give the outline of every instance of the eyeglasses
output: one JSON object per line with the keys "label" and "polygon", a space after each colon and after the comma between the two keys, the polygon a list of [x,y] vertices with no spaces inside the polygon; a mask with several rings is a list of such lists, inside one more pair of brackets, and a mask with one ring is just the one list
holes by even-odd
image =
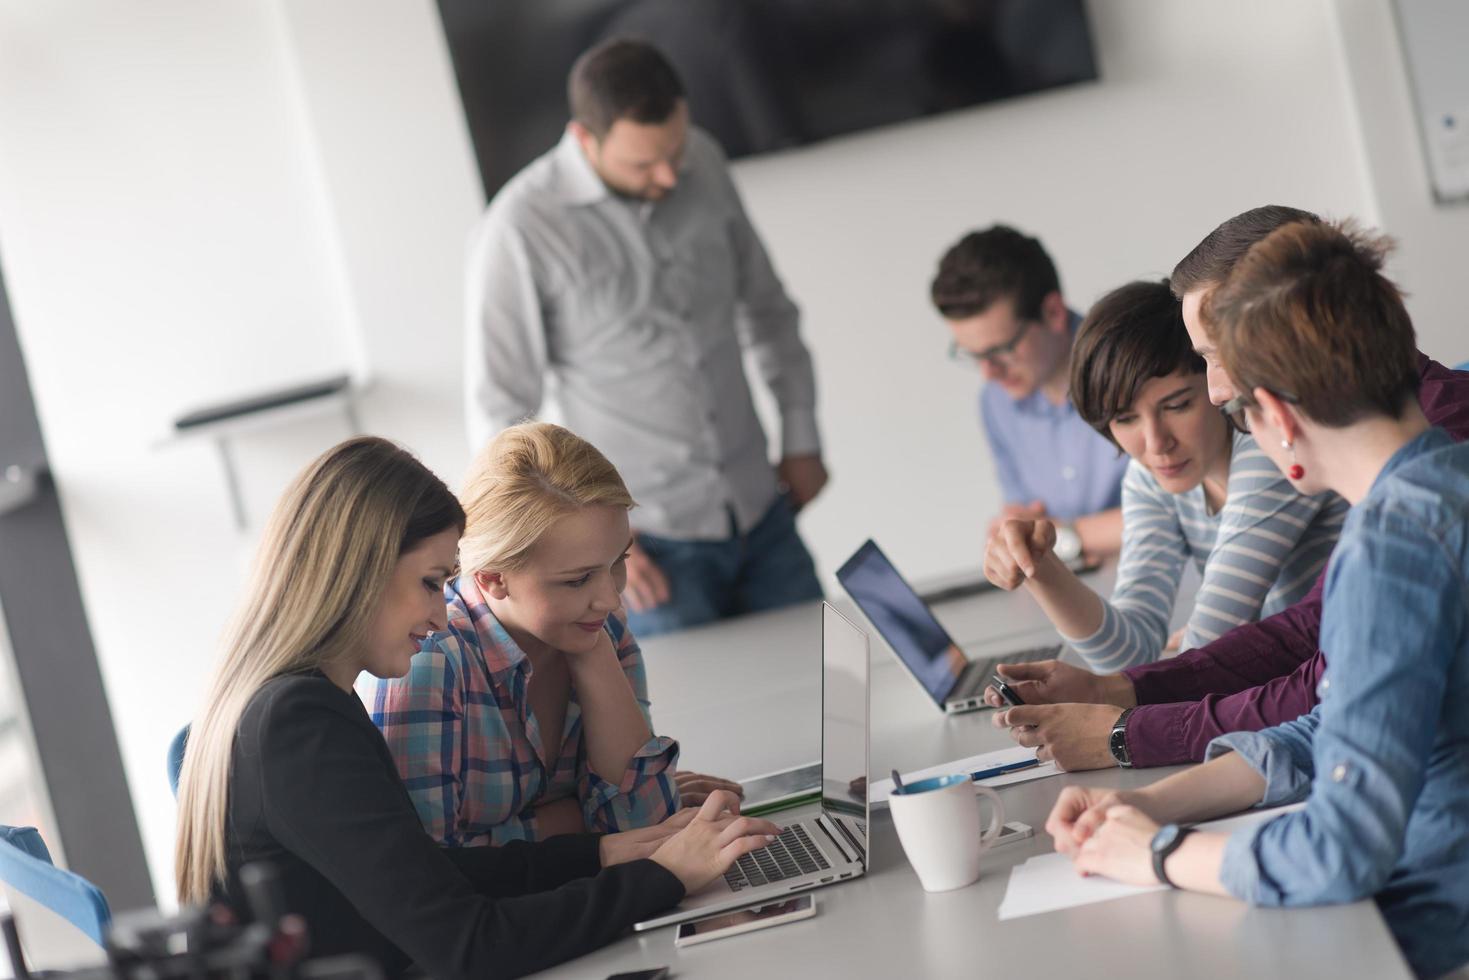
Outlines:
{"label": "eyeglasses", "polygon": [[[1236,430],[1244,434],[1250,434],[1251,430],[1247,421],[1246,409],[1257,405],[1256,401],[1247,395],[1241,394],[1221,406],[1219,410]],[[1298,404],[1298,398],[1291,394],[1283,392],[1274,392],[1277,398],[1286,403]]]}
{"label": "eyeglasses", "polygon": [[960,347],[957,341],[951,341],[948,354],[951,360],[970,359],[977,363],[994,363],[1007,360],[1016,350],[1027,331],[1036,321],[1026,320],[1021,322],[1014,335],[1009,341],[977,352]]}

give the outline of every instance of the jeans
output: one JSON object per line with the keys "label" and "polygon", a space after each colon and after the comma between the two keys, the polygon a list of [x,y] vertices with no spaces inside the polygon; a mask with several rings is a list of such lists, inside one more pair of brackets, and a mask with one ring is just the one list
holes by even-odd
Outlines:
{"label": "jeans", "polygon": [[719,541],[677,540],[639,533],[639,543],[668,579],[670,600],[643,612],[628,611],[628,624],[635,637],[643,638],[741,614],[777,608],[824,597],[812,559],[796,530],[792,509],[782,496],[748,532]]}

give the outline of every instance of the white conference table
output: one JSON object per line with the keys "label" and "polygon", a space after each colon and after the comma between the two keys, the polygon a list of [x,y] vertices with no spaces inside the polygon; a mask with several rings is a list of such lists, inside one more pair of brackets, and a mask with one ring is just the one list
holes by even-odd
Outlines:
{"label": "white conference table", "polygon": [[[996,917],[1012,866],[1054,849],[1042,826],[1054,800],[1065,785],[1140,787],[1175,770],[1108,770],[1033,780],[999,789],[1009,817],[1032,825],[1035,837],[988,851],[980,881],[956,892],[925,894],[907,862],[885,809],[873,810],[869,870],[863,878],[817,890],[816,918],[680,950],[673,947],[673,927],[640,933],[542,974],[548,977],[597,977],[667,965],[675,977],[742,978],[806,973],[858,977],[997,977],[1030,980],[1067,976],[1097,980],[1349,977],[1390,980],[1412,976],[1372,902],[1304,910],[1257,909],[1230,899],[1163,891],[1000,922]],[[739,778],[811,761],[820,755],[820,605],[808,604],[648,640],[644,644],[656,730],[680,739],[682,768]],[[904,772],[1014,744],[993,726],[988,710],[946,718],[901,668],[880,638],[872,635],[872,778],[895,767]],[[991,593],[944,603],[934,609],[959,644],[986,653],[1042,643],[1056,636],[1028,596]],[[844,597],[835,605],[866,627]]]}

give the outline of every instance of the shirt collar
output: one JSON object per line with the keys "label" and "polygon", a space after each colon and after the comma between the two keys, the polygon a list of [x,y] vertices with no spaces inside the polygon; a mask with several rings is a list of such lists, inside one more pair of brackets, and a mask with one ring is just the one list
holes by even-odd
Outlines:
{"label": "shirt collar", "polygon": [[1069,396],[1059,404],[1054,403],[1038,388],[1029,395],[1014,403],[1016,413],[1047,418],[1063,418],[1077,413]]}
{"label": "shirt collar", "polygon": [[1453,439],[1442,429],[1432,426],[1401,447],[1388,459],[1373,482],[1368,495],[1374,492],[1396,470],[1406,465],[1419,457],[1454,443]]}
{"label": "shirt collar", "polygon": [[474,635],[488,671],[493,679],[499,681],[516,671],[527,661],[526,655],[494,615],[473,577],[469,575],[459,575],[445,587],[451,628]]}
{"label": "shirt collar", "polygon": [[563,202],[570,206],[588,205],[596,203],[609,197],[611,192],[590,163],[576,138],[568,127],[554,150],[554,159],[557,178],[556,188]]}
{"label": "shirt collar", "polygon": [[[594,204],[613,197],[613,192],[597,173],[583,151],[579,142],[568,127],[552,153],[557,177],[555,189],[563,203],[569,206],[582,206]],[[702,136],[690,125],[685,151],[678,168],[680,183],[692,173],[694,150],[691,144]],[[646,206],[656,203],[629,199],[629,204]],[[1072,330],[1080,321],[1080,317],[1073,313]]]}
{"label": "shirt collar", "polygon": [[[1059,406],[1047,398],[1039,387],[1029,395],[1013,403],[1018,413],[1041,417],[1063,418],[1077,413],[1069,395]],[[1082,315],[1073,310],[1068,309],[1068,329],[1074,337],[1083,319]]]}

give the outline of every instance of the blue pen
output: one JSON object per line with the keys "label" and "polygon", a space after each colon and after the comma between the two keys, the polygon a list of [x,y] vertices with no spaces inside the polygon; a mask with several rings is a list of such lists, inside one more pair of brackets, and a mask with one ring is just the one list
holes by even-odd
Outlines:
{"label": "blue pen", "polygon": [[1040,762],[1036,757],[1028,760],[977,771],[970,774],[971,780],[980,780],[1025,770],[1039,766]]}

